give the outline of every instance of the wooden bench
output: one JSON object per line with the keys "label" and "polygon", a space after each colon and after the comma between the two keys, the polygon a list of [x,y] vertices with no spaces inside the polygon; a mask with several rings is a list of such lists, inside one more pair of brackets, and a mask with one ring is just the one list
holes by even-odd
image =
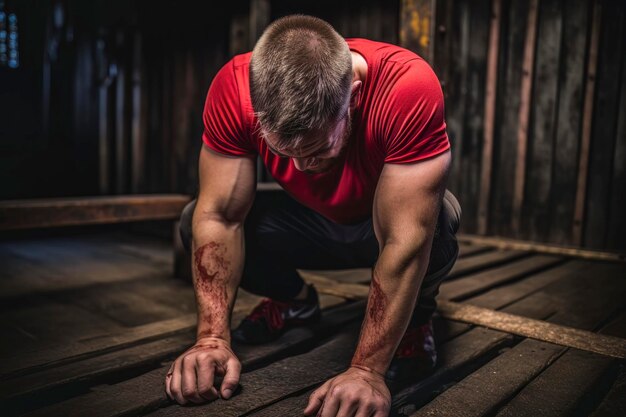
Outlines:
{"label": "wooden bench", "polygon": [[178,219],[183,208],[191,200],[190,196],[175,194],[155,194],[153,195],[132,195],[45,199],[11,200],[0,202],[0,230],[15,230],[71,226],[116,223],[152,220]]}

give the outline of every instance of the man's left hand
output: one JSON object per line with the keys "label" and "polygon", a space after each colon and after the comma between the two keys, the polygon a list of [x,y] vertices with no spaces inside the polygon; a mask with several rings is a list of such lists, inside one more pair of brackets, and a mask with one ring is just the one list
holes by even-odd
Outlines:
{"label": "man's left hand", "polygon": [[391,401],[391,394],[385,383],[384,379],[380,374],[363,369],[352,367],[343,373],[329,380],[311,394],[308,405],[304,411],[304,415],[312,415],[317,412],[317,416],[324,417],[388,417]]}

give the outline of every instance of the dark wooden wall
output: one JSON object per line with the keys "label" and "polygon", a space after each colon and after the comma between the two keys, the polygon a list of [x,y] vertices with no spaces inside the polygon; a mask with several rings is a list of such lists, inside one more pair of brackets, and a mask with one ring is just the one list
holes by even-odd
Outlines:
{"label": "dark wooden wall", "polygon": [[[21,65],[17,71],[0,68],[0,198],[18,198],[160,192],[195,193],[197,188],[197,155],[201,145],[201,115],[206,91],[217,70],[234,54],[249,51],[268,22],[289,13],[308,13],[328,20],[346,37],[364,37],[406,45],[429,59],[442,82],[446,101],[448,131],[453,144],[454,162],[450,185],[464,207],[462,231],[602,249],[626,249],[625,195],[626,119],[626,48],[623,1],[595,0],[417,0],[340,2],[325,0],[243,0],[221,3],[219,9],[209,2],[127,0],[5,0],[5,6],[20,17]],[[261,168],[260,180],[269,180]]]}
{"label": "dark wooden wall", "polygon": [[[626,59],[625,2],[604,0],[438,0],[434,66],[444,85],[446,101],[448,131],[453,143],[454,163],[450,187],[460,198],[464,210],[463,231],[599,249],[626,249],[626,153]],[[490,52],[494,67],[489,70]]]}

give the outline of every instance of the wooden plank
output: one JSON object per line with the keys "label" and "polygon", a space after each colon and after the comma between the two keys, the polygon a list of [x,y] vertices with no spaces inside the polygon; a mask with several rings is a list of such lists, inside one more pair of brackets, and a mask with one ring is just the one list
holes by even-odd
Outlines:
{"label": "wooden plank", "polygon": [[528,255],[526,252],[518,251],[502,251],[499,250],[466,258],[462,258],[457,261],[451,271],[448,275],[448,279],[475,272],[480,270],[497,267],[502,264],[516,260]]}
{"label": "wooden plank", "polygon": [[184,298],[180,307],[164,304],[148,296],[145,292],[150,289],[154,290],[158,283],[143,280],[139,282],[132,282],[132,288],[127,285],[111,284],[103,288],[88,288],[63,294],[61,297],[54,297],[69,305],[73,304],[100,316],[106,317],[125,327],[133,327],[175,318],[185,314],[195,313],[195,301],[193,290],[189,285]]}
{"label": "wooden plank", "polygon": [[413,414],[409,417],[436,416],[448,416],[463,417],[488,415],[499,401],[514,394],[519,387],[527,384],[563,351],[562,347],[552,345],[532,340],[527,340],[507,351],[455,385]]}
{"label": "wooden plank", "polygon": [[598,52],[600,40],[600,34],[602,14],[602,6],[600,0],[594,0],[591,23],[591,33],[590,37],[585,79],[585,90],[583,110],[582,128],[577,181],[572,238],[574,244],[580,246],[583,242],[583,232],[587,187],[589,164],[589,154],[590,150],[593,114],[598,57]]}
{"label": "wooden plank", "polygon": [[[196,327],[196,313],[162,321],[148,324],[113,334],[108,334],[103,337],[80,340],[51,349],[42,350],[31,355],[24,355],[20,353],[14,353],[15,358],[6,361],[0,370],[3,378],[28,374],[97,356],[101,354],[120,350],[150,342],[156,339],[164,338],[187,332]],[[259,302],[260,298],[240,289],[233,311],[232,322],[234,326]]]}
{"label": "wooden plank", "polygon": [[443,88],[446,112],[446,129],[451,146],[452,160],[449,177],[448,188],[463,202],[464,185],[462,181],[461,168],[463,150],[463,130],[466,111],[467,80],[469,51],[469,7],[466,1],[447,4],[448,8],[442,10],[441,16],[445,21],[444,31],[446,50],[438,69],[438,75],[445,77]]}
{"label": "wooden plank", "polygon": [[467,257],[486,252],[495,249],[486,245],[469,244],[459,243],[459,258]]}
{"label": "wooden plank", "polygon": [[469,299],[465,300],[469,304],[497,310],[517,301],[534,293],[557,281],[562,280],[566,283],[570,279],[576,275],[585,274],[592,268],[592,264],[589,262],[575,260],[564,263],[542,272],[533,274],[520,280],[502,287],[498,287]]}
{"label": "wooden plank", "polygon": [[593,260],[622,262],[626,261],[626,252],[622,251],[618,252],[602,251],[584,249],[572,247],[544,244],[534,242],[496,237],[490,237],[467,234],[458,235],[459,242],[475,243],[489,245],[501,249],[506,249],[519,250],[555,254]]}
{"label": "wooden plank", "polygon": [[147,415],[154,416],[193,416],[217,414],[223,417],[239,416],[249,411],[271,404],[292,393],[311,388],[346,369],[353,354],[355,345],[357,341],[359,325],[356,323],[346,327],[342,332],[323,345],[312,350],[305,355],[299,355],[278,361],[258,370],[242,374],[240,381],[242,388],[239,394],[227,401],[219,400],[196,407],[186,407],[174,406],[163,408]]}
{"label": "wooden plank", "polygon": [[[475,417],[495,414],[503,402],[514,395],[543,371],[567,349],[559,346],[527,339],[499,356],[435,398],[424,395],[408,403],[420,411],[404,413],[413,416],[431,415]],[[550,306],[549,300],[541,295],[551,294],[555,299],[563,299],[570,309],[562,309],[546,320],[552,323],[577,327],[590,330],[610,317],[616,309],[621,307],[623,294],[613,295],[613,288],[608,283],[615,280],[615,268],[605,268],[596,266],[598,270],[594,271],[601,280],[591,295],[586,286],[595,280],[582,274],[575,280],[561,280],[542,291],[510,306],[506,310],[524,315],[533,310],[533,306]],[[559,377],[543,387],[543,396],[550,396],[556,386],[567,390],[568,384],[563,384],[563,378]],[[528,397],[538,408],[545,404],[536,397]],[[530,415],[553,415],[541,412],[536,407]],[[516,407],[515,412],[524,408]]]}
{"label": "wooden plank", "polygon": [[138,193],[143,189],[145,182],[146,150],[147,135],[145,127],[147,123],[147,86],[144,80],[144,75],[143,35],[137,30],[133,35],[132,70],[132,99],[131,142],[131,193]]}
{"label": "wooden plank", "polygon": [[560,57],[560,47],[562,43],[563,6],[561,0],[542,0],[539,5],[538,15],[534,78],[532,89],[532,105],[529,111],[527,139],[528,144],[525,192],[521,207],[524,214],[520,220],[520,236],[533,241],[546,241],[549,235],[550,223],[551,195],[559,191],[552,186],[553,161],[555,152],[554,145],[557,123],[558,85]]}
{"label": "wooden plank", "polygon": [[429,62],[433,62],[433,49],[432,45],[435,16],[435,6],[433,0],[401,0],[400,5],[399,39],[400,45],[415,52]]}
{"label": "wooden plank", "polygon": [[555,266],[562,262],[561,258],[543,255],[536,255],[531,257],[522,259],[499,267],[467,276],[454,280],[442,283],[440,290],[440,297],[451,300],[462,300],[500,285],[506,284],[526,276]]}
{"label": "wooden plank", "polygon": [[[606,378],[612,378],[610,368],[615,366],[616,361],[609,358],[590,353],[573,350],[566,353],[520,392],[517,396],[498,413],[497,417],[512,416],[516,417],[541,415],[560,416],[567,416],[573,413],[581,413],[578,415],[586,415],[593,403],[589,397],[593,397],[598,388],[606,384]],[[568,381],[564,385],[562,381]]]}
{"label": "wooden plank", "polygon": [[113,81],[115,85],[114,100],[114,112],[115,118],[114,127],[115,136],[114,145],[115,143],[114,160],[115,181],[114,194],[122,194],[127,192],[128,159],[127,159],[129,147],[128,134],[128,109],[127,66],[128,49],[123,46],[127,42],[126,35],[123,29],[119,28],[115,30],[115,37],[116,63],[117,73]]}
{"label": "wooden plank", "polygon": [[613,177],[611,183],[611,187],[609,207],[608,234],[606,244],[606,248],[611,249],[626,248],[626,218],[623,214],[624,207],[626,207],[626,193],[622,192],[626,189],[626,83],[626,64],[622,61],[621,86],[619,102],[619,107],[617,119],[617,130],[615,140],[615,147],[613,163]]}
{"label": "wooden plank", "polygon": [[[54,349],[70,340],[76,340],[81,338],[100,337],[123,330],[121,325],[108,318],[76,306],[69,305],[48,299],[38,299],[32,304],[24,304],[7,311],[0,313],[0,330],[4,336],[4,342],[0,344],[0,352],[3,358],[2,362],[11,361],[11,366],[16,366],[24,356],[34,355],[36,351]],[[10,337],[13,333],[14,337]]]}
{"label": "wooden plank", "polygon": [[464,5],[469,33],[462,34],[468,38],[463,41],[467,48],[467,68],[465,73],[464,96],[461,105],[465,107],[464,116],[462,123],[461,139],[462,145],[459,154],[459,180],[461,188],[458,198],[463,202],[463,220],[461,226],[463,230],[476,230],[479,210],[479,197],[481,181],[481,170],[484,126],[485,118],[484,114],[485,92],[485,70],[489,41],[489,27],[490,1],[486,0],[465,1]]}
{"label": "wooden plank", "polygon": [[[587,352],[571,350],[562,355],[567,350],[559,346],[533,340],[525,340],[492,361],[442,394],[410,417],[415,417],[431,415],[467,417],[472,416],[476,417],[493,414],[503,401],[515,396],[513,400],[498,412],[498,416],[570,415],[575,411],[582,416],[581,407],[586,393],[606,375],[608,366],[617,361]],[[521,393],[516,395],[521,388]]]}
{"label": "wooden plank", "polygon": [[477,233],[486,235],[489,222],[489,204],[491,196],[494,133],[498,75],[497,68],[499,53],[501,16],[502,12],[501,0],[493,0],[491,7],[488,54],[487,63],[487,71],[485,89],[485,107],[484,111],[485,115],[481,170],[481,178],[478,208],[478,218]]}
{"label": "wooden plank", "polygon": [[[142,413],[171,405],[170,401],[166,398],[163,388],[163,383],[169,364],[114,385],[98,387],[91,393],[54,405],[33,412],[30,416],[57,415],[84,415],[109,417]],[[234,348],[243,366],[245,372],[250,368],[258,367],[259,362],[265,364],[308,349],[315,343],[345,327],[348,323],[354,323],[362,317],[365,306],[364,301],[336,308],[323,315],[322,321],[317,326],[295,328],[288,331],[277,341],[268,344],[257,346],[243,346],[235,344]]]}
{"label": "wooden plank", "polygon": [[618,2],[602,2],[602,19],[600,41],[598,53],[598,68],[596,84],[596,95],[593,110],[594,114],[589,153],[589,171],[585,207],[584,243],[586,247],[602,249],[606,248],[606,243],[608,228],[608,212],[610,198],[612,174],[615,146],[619,99],[619,90],[621,70],[626,52],[626,44],[624,24],[626,8]]}
{"label": "wooden plank", "polygon": [[167,255],[169,245],[145,238],[135,238],[131,239],[115,234],[106,239],[87,236],[51,237],[47,238],[3,241],[0,245],[0,262],[3,266],[0,283],[0,298],[7,302],[11,299],[21,299],[26,303],[29,296],[38,293],[55,293],[71,289],[100,285],[108,283],[151,278],[157,279],[171,276],[171,255]]}
{"label": "wooden plank", "polygon": [[182,195],[155,194],[151,195],[113,196],[81,198],[37,199],[27,200],[8,200],[0,203],[0,230],[12,230],[32,228],[55,227],[77,225],[114,223],[121,222],[164,219],[178,219],[183,208],[190,200],[190,196]]}
{"label": "wooden plank", "polygon": [[529,123],[531,100],[536,44],[538,5],[538,0],[530,0],[527,19],[526,36],[524,46],[524,53],[522,63],[522,75],[520,91],[520,103],[516,139],[517,137],[517,147],[514,183],[511,225],[512,231],[515,236],[519,236],[521,224],[521,215],[525,186]]}
{"label": "wooden plank", "polygon": [[494,133],[494,164],[492,178],[492,195],[490,203],[490,223],[488,227],[488,233],[500,236],[511,236],[513,195],[516,163],[517,138],[519,121],[520,102],[521,98],[520,91],[522,75],[522,63],[526,30],[529,2],[525,0],[513,0],[503,3],[503,31],[501,40],[497,98],[496,104],[497,110],[495,123],[497,127]]}
{"label": "wooden plank", "polygon": [[580,1],[572,3],[563,8],[563,24],[560,50],[562,59],[559,70],[557,128],[554,146],[553,176],[552,181],[555,192],[552,193],[550,221],[550,241],[558,245],[573,244],[572,233],[576,192],[576,176],[571,174],[578,171],[578,156],[581,133],[585,70],[589,15],[589,1]]}
{"label": "wooden plank", "polygon": [[469,305],[465,305],[441,299],[438,304],[438,308],[441,315],[451,320],[456,320],[471,324],[480,325],[488,328],[522,336],[567,347],[575,348],[589,352],[621,359],[626,359],[626,339],[600,335],[591,332],[560,325],[554,325],[546,322],[495,311]]}
{"label": "wooden plank", "polygon": [[626,369],[622,366],[619,374],[605,397],[596,409],[590,415],[590,417],[620,417],[626,414]]}

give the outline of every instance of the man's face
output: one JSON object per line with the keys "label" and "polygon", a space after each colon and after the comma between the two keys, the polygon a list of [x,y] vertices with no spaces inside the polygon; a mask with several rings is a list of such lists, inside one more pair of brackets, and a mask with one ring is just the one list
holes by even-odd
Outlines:
{"label": "man's face", "polygon": [[346,148],[351,131],[351,121],[350,112],[348,111],[345,117],[332,125],[320,129],[316,129],[305,135],[300,145],[296,148],[285,146],[281,148],[275,147],[278,141],[276,135],[270,133],[265,136],[265,141],[271,151],[278,156],[292,159],[295,168],[309,174],[313,174],[322,173],[328,171],[336,165]]}

